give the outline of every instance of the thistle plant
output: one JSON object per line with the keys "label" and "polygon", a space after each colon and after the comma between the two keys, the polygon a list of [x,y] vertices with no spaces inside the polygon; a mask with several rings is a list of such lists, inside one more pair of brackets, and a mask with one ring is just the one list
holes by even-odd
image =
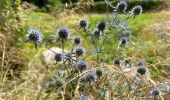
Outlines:
{"label": "thistle plant", "polygon": [[[78,22],[78,28],[80,33],[84,33],[91,36],[89,38],[85,37],[86,41],[91,41],[91,44],[88,44],[89,48],[94,50],[92,52],[87,50],[85,45],[81,45],[85,42],[79,37],[81,36],[76,36],[70,44],[71,48],[67,49],[66,42],[71,41],[70,36],[71,38],[71,33],[69,28],[63,26],[58,28],[57,32],[54,36],[57,43],[55,46],[58,46],[58,42],[61,43],[62,52],[60,53],[51,50],[54,55],[53,59],[55,60],[57,68],[59,66],[65,72],[62,78],[57,74],[55,74],[53,80],[49,82],[45,89],[58,88],[54,91],[50,91],[49,95],[50,94],[54,94],[59,91],[62,92],[62,99],[85,100],[89,100],[93,97],[95,100],[106,99],[127,99],[131,98],[134,99],[138,99],[145,98],[147,100],[149,97],[154,98],[153,100],[156,100],[157,96],[160,95],[160,92],[156,90],[152,90],[151,96],[149,96],[150,89],[155,85],[147,75],[150,74],[147,64],[141,62],[136,65],[136,60],[127,59],[129,54],[125,54],[126,49],[131,42],[131,38],[132,34],[129,34],[132,32],[128,25],[128,21],[131,19],[132,20],[137,17],[143,12],[142,7],[138,5],[133,7],[129,12],[127,8],[128,4],[124,1],[119,1],[114,7],[109,0],[105,0],[107,9],[107,19],[99,21],[93,26],[90,25],[90,20],[84,19],[81,18]],[[37,43],[42,43],[42,36],[40,32],[36,30],[29,30],[27,36],[27,41],[31,41],[35,43],[35,47],[37,48]],[[109,44],[111,48],[114,44],[118,45],[116,49],[120,51],[120,54],[116,54],[112,57],[114,49],[110,52],[104,49],[106,44],[113,40],[114,38],[116,42]],[[113,10],[113,14],[109,14],[109,5]],[[127,17],[121,18],[122,13]],[[144,95],[145,93],[147,95],[147,99]],[[108,61],[113,61],[113,65],[112,63]],[[60,65],[58,63],[62,61]],[[58,79],[62,79],[59,82]],[[92,48],[89,47],[92,45]],[[43,93],[43,89],[41,92]]]}

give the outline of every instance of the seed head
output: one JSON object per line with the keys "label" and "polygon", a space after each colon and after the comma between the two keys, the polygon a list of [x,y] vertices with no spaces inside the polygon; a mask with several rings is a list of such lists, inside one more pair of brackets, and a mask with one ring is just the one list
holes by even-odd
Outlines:
{"label": "seed head", "polygon": [[70,32],[68,28],[66,27],[60,27],[57,32],[57,34],[59,39],[64,39],[62,40],[66,39],[65,40],[69,37]]}
{"label": "seed head", "polygon": [[78,46],[76,47],[75,47],[74,51],[77,57],[78,56],[82,56],[85,52],[83,47],[79,46]]}
{"label": "seed head", "polygon": [[141,14],[143,10],[141,6],[137,5],[138,6],[133,7],[130,12],[131,16],[133,16],[133,18],[134,18],[140,14]]}
{"label": "seed head", "polygon": [[74,40],[74,44],[78,45],[79,44],[81,43],[81,38],[79,37],[75,37]]}
{"label": "seed head", "polygon": [[105,30],[106,26],[106,22],[105,21],[101,21],[103,22],[98,23],[97,28],[99,31],[103,32]]}
{"label": "seed head", "polygon": [[30,31],[29,29],[27,33],[26,37],[27,35],[27,40],[30,41],[37,42],[35,43],[40,42],[42,42],[42,35],[39,31],[34,29],[30,29]]}
{"label": "seed head", "polygon": [[82,72],[83,71],[87,69],[88,65],[85,61],[81,60],[76,63],[76,68],[80,71]]}
{"label": "seed head", "polygon": [[126,10],[127,8],[127,3],[125,1],[121,1],[119,2],[118,3],[116,9],[118,12],[122,12]]}

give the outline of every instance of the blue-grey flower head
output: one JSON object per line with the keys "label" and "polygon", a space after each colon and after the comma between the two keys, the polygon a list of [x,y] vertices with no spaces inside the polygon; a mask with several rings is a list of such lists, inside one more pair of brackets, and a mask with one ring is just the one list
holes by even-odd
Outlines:
{"label": "blue-grey flower head", "polygon": [[76,56],[82,56],[85,52],[83,47],[79,46],[78,46],[74,48],[74,53],[75,51]]}
{"label": "blue-grey flower head", "polygon": [[63,58],[61,53],[55,53],[54,58],[55,61],[58,62],[62,61],[62,57]]}
{"label": "blue-grey flower head", "polygon": [[74,44],[78,45],[79,44],[81,43],[81,38],[79,37],[75,37],[74,40]]}
{"label": "blue-grey flower head", "polygon": [[143,66],[141,66],[137,69],[137,73],[139,73],[141,75],[145,75],[147,71],[147,68]]}
{"label": "blue-grey flower head", "polygon": [[155,88],[151,90],[150,93],[153,97],[153,100],[158,100],[156,99],[157,97],[157,96],[161,95],[161,93],[160,89],[156,88]]}
{"label": "blue-grey flower head", "polygon": [[79,60],[76,64],[75,66],[78,70],[82,72],[83,71],[87,69],[88,67],[88,66],[87,62],[83,61],[84,60]]}
{"label": "blue-grey flower head", "polygon": [[79,28],[87,28],[88,26],[88,20],[86,19],[80,19],[78,23]]}
{"label": "blue-grey flower head", "polygon": [[101,22],[97,24],[97,29],[102,32],[105,30],[106,26],[106,22],[105,21],[101,21]]}
{"label": "blue-grey flower head", "polygon": [[131,16],[133,16],[133,18],[134,18],[142,13],[143,11],[142,7],[140,5],[136,5],[138,6],[133,7],[130,12]]}
{"label": "blue-grey flower head", "polygon": [[92,72],[88,72],[85,76],[86,82],[96,82],[97,80],[97,76],[95,71],[90,71]]}
{"label": "blue-grey flower head", "polygon": [[58,37],[59,39],[63,39],[64,40],[65,39],[66,41],[71,33],[67,27],[60,27],[57,32]]}
{"label": "blue-grey flower head", "polygon": [[119,2],[118,3],[116,9],[118,12],[122,12],[126,10],[127,8],[127,3],[125,1],[121,1]]}
{"label": "blue-grey flower head", "polygon": [[79,100],[90,100],[88,96],[80,95],[79,98]]}
{"label": "blue-grey flower head", "polygon": [[28,30],[26,37],[27,35],[27,41],[32,41],[37,43],[38,42],[42,42],[42,35],[39,31],[34,29],[29,29],[31,30]]}
{"label": "blue-grey flower head", "polygon": [[80,84],[90,83],[90,85],[95,82],[96,82],[98,77],[97,76],[96,72],[95,71],[91,71],[87,73],[79,80]]}
{"label": "blue-grey flower head", "polygon": [[141,75],[146,75],[149,71],[147,67],[145,66],[143,61],[140,61],[138,64],[138,66],[137,73]]}

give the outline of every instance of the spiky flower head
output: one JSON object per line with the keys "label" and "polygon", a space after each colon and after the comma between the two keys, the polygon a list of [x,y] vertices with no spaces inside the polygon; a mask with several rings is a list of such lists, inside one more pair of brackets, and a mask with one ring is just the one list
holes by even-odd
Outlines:
{"label": "spiky flower head", "polygon": [[79,37],[75,37],[74,40],[74,44],[78,45],[79,44],[81,43],[81,38]]}
{"label": "spiky flower head", "polygon": [[26,36],[26,41],[33,41],[35,43],[35,47],[37,50],[38,46],[37,48],[37,43],[42,43],[43,42],[42,39],[43,41],[43,36],[42,35],[38,30],[34,29],[29,29]]}
{"label": "spiky flower head", "polygon": [[61,53],[55,53],[54,58],[55,61],[58,62],[62,61],[62,57],[63,58]]}
{"label": "spiky flower head", "polygon": [[157,98],[160,94],[161,96],[161,90],[157,88],[155,88],[151,90],[150,93],[153,99],[153,100],[157,100]]}
{"label": "spiky flower head", "polygon": [[74,53],[75,51],[76,56],[82,56],[85,52],[84,48],[80,46],[78,46],[74,48]]}
{"label": "spiky flower head", "polygon": [[105,21],[101,21],[101,22],[97,24],[97,29],[102,32],[104,32],[104,31],[106,27],[106,22]]}
{"label": "spiky flower head", "polygon": [[96,82],[98,77],[97,76],[95,71],[91,71],[87,73],[80,79],[79,83],[80,81],[80,85],[81,84],[89,83],[89,85],[92,85],[92,83]]}
{"label": "spiky flower head", "polygon": [[58,39],[67,40],[69,36],[71,33],[67,27],[60,27],[57,32],[58,38]]}
{"label": "spiky flower head", "polygon": [[97,80],[97,76],[95,71],[90,71],[92,72],[88,72],[85,76],[86,81],[90,83],[92,82],[96,82]]}
{"label": "spiky flower head", "polygon": [[147,71],[146,67],[142,66],[141,66],[137,69],[137,73],[139,73],[141,75],[145,75]]}
{"label": "spiky flower head", "polygon": [[38,30],[34,29],[29,29],[26,36],[27,36],[27,41],[40,42],[42,42],[42,35]]}
{"label": "spiky flower head", "polygon": [[130,12],[131,16],[133,16],[133,18],[134,18],[142,13],[143,10],[141,6],[140,5],[136,5],[138,6],[133,7]]}
{"label": "spiky flower head", "polygon": [[80,19],[78,23],[79,28],[87,28],[88,26],[88,20],[86,19]]}
{"label": "spiky flower head", "polygon": [[121,12],[125,11],[127,8],[127,3],[125,1],[121,1],[119,2],[118,3],[116,9],[116,11]]}
{"label": "spiky flower head", "polygon": [[154,96],[158,96],[160,93],[161,92],[157,89],[154,89],[154,91],[153,89],[151,94]]}
{"label": "spiky flower head", "polygon": [[116,58],[114,60],[114,64],[120,66],[120,60]]}
{"label": "spiky flower head", "polygon": [[83,61],[84,60],[80,60],[76,63],[75,67],[81,72],[87,69],[88,65],[87,62]]}

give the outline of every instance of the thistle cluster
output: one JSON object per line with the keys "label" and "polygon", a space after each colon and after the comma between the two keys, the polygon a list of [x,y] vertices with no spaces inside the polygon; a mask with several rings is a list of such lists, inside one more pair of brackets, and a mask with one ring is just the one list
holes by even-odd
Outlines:
{"label": "thistle cluster", "polygon": [[[130,29],[127,22],[129,18],[134,18],[138,16],[143,12],[142,7],[138,5],[133,7],[129,12],[127,8],[128,4],[124,1],[119,1],[116,7],[112,7],[116,14],[113,19],[108,15],[107,19],[97,22],[96,22],[94,26],[89,25],[89,20],[85,19],[80,19],[78,22],[78,32],[81,33],[81,32],[93,38],[84,37],[85,42],[82,40],[80,36],[76,36],[72,39],[71,32],[69,28],[64,26],[58,28],[56,34],[52,36],[54,36],[57,43],[56,45],[61,47],[63,52],[56,52],[52,50],[46,46],[45,47],[54,53],[53,60],[55,60],[55,65],[57,69],[60,68],[62,69],[64,74],[62,78],[56,78],[44,86],[48,89],[46,90],[56,88],[54,94],[58,88],[64,93],[63,96],[70,96],[75,100],[76,93],[80,94],[78,98],[81,100],[88,100],[91,95],[95,95],[97,97],[94,99],[98,100],[98,97],[105,97],[106,94],[111,95],[110,99],[112,99],[111,97],[115,97],[119,98],[122,94],[122,97],[131,96],[132,93],[139,93],[138,88],[141,88],[143,85],[145,80],[149,79],[144,77],[149,73],[149,69],[143,62],[139,62],[136,66],[131,59],[125,59],[130,55],[123,52],[128,48],[127,44],[132,46],[130,37],[132,36]],[[38,30],[32,29],[27,32],[27,41],[31,41],[35,43],[37,49],[37,43],[43,43],[42,34]],[[129,69],[135,68],[134,72],[136,76],[130,76],[130,71],[124,71],[127,69],[127,65],[129,65]],[[151,96],[156,97],[160,95],[160,91],[156,90],[151,91]],[[124,19],[120,17],[120,13],[126,13],[126,18]],[[113,49],[113,45],[119,46],[112,50],[108,51],[104,49],[110,48]],[[108,6],[110,6],[109,0],[106,0]],[[114,66],[110,66],[111,60]],[[115,40],[114,44],[109,42]],[[58,79],[64,80],[64,82],[59,81]],[[87,44],[82,46],[83,42]],[[94,50],[88,51],[89,48]],[[138,82],[137,78],[141,78]],[[145,93],[141,93],[138,95],[142,95]],[[91,42],[91,45],[86,43]],[[131,88],[133,85],[135,89]],[[84,28],[84,31],[80,30]],[[88,46],[88,48],[84,48]],[[126,79],[123,77],[127,77]],[[127,94],[124,92],[128,92]],[[114,88],[119,87],[116,89]]]}

